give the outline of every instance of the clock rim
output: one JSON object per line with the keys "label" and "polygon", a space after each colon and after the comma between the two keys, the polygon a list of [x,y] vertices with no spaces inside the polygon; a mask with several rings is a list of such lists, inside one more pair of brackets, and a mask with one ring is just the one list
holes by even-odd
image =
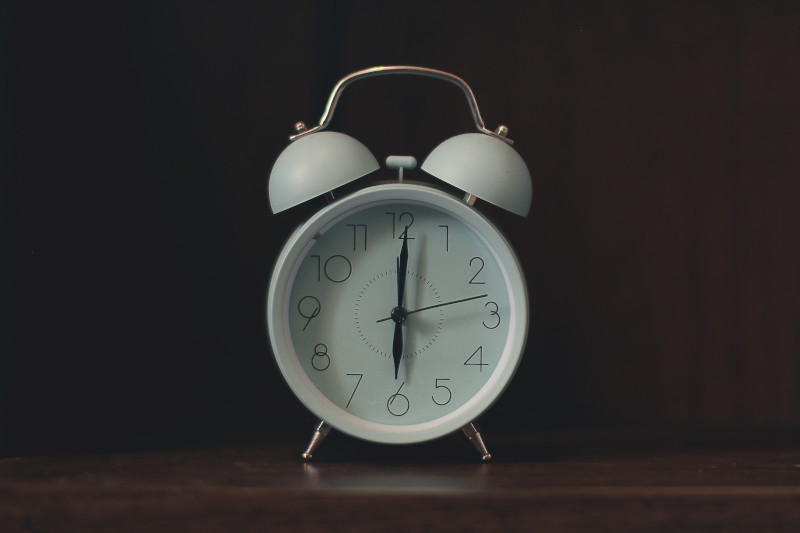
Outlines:
{"label": "clock rim", "polygon": [[[514,250],[502,232],[478,210],[450,194],[427,185],[407,183],[387,183],[364,188],[325,206],[294,231],[282,249],[269,280],[266,304],[266,323],[273,357],[286,383],[303,405],[316,416],[341,432],[363,440],[388,444],[408,444],[436,439],[459,429],[479,417],[501,396],[513,377],[524,353],[529,323],[529,303],[524,274]],[[333,403],[316,388],[301,367],[294,351],[287,318],[288,300],[299,263],[311,244],[311,237],[321,230],[326,228],[357,208],[363,209],[384,201],[423,204],[443,211],[457,219],[476,233],[493,253],[505,280],[513,319],[509,327],[508,340],[491,377],[470,399],[450,413],[428,422],[404,425],[385,424],[369,421],[356,416]]]}

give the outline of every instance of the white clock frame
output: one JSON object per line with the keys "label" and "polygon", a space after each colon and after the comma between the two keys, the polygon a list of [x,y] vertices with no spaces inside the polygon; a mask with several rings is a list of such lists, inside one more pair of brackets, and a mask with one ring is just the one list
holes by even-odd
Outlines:
{"label": "white clock frame", "polygon": [[[485,412],[506,388],[518,366],[524,349],[528,326],[529,306],[523,273],[519,261],[502,233],[475,208],[447,193],[428,186],[408,183],[392,183],[365,188],[325,207],[300,227],[290,238],[278,259],[270,282],[266,310],[268,330],[272,349],[281,372],[298,399],[314,414],[338,430],[356,437],[375,442],[393,444],[406,444],[435,439],[459,429]],[[420,204],[443,211],[460,220],[480,238],[491,252],[501,269],[510,305],[509,329],[505,347],[490,378],[471,399],[453,411],[435,420],[414,425],[391,425],[364,420],[334,404],[317,389],[301,366],[289,332],[290,294],[299,265],[314,242],[313,236],[324,232],[348,213],[390,201],[394,203]]]}

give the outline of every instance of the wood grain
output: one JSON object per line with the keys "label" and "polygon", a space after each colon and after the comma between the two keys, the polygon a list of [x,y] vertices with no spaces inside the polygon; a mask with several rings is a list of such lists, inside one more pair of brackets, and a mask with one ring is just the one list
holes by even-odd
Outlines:
{"label": "wood grain", "polygon": [[494,454],[507,460],[480,465],[452,440],[409,448],[365,446],[341,439],[319,454],[322,460],[308,465],[299,462],[297,442],[181,450],[84,455],[0,459],[0,527],[4,531],[97,531],[340,531],[601,531],[796,531],[800,524],[800,454],[794,446],[731,443],[690,443],[632,436],[614,437],[586,434],[495,438]]}

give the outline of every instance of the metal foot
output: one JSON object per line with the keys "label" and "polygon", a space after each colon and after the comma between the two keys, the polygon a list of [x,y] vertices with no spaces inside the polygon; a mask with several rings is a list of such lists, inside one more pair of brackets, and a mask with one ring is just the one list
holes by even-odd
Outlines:
{"label": "metal foot", "polygon": [[320,420],[317,425],[316,425],[307,449],[300,455],[304,461],[310,461],[313,455],[325,439],[331,430],[331,426],[324,421]]}
{"label": "metal foot", "polygon": [[473,423],[469,423],[461,428],[464,434],[472,443],[481,456],[481,460],[485,462],[491,460],[491,455],[488,451],[484,443],[481,435]]}

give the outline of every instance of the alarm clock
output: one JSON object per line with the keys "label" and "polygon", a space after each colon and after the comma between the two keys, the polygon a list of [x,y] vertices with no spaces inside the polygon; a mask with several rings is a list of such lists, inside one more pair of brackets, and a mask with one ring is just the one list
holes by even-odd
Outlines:
{"label": "alarm clock", "polygon": [[[302,457],[309,461],[331,428],[364,440],[398,445],[428,441],[462,429],[485,461],[491,457],[474,422],[499,397],[512,378],[523,354],[529,321],[529,305],[521,263],[501,231],[474,206],[478,199],[525,217],[531,202],[531,177],[525,163],[512,146],[505,125],[492,132],[485,127],[470,87],[459,77],[440,71],[415,66],[372,67],[346,76],[334,87],[318,126],[311,128],[297,122],[290,145],[280,154],[271,171],[268,189],[272,212],[278,213],[323,195],[330,202],[295,230],[279,254],[269,284],[266,302],[266,322],[271,348],[280,371],[295,396],[320,420]],[[344,134],[326,130],[343,89],[356,80],[385,75],[415,75],[447,81],[463,89],[477,130],[445,140],[426,157],[420,170],[461,191],[459,196],[431,184],[406,181],[403,173],[417,166],[413,156],[389,156],[386,166],[397,171],[397,177],[388,182],[367,186],[335,200],[331,191],[380,169],[381,165],[362,143]]]}

